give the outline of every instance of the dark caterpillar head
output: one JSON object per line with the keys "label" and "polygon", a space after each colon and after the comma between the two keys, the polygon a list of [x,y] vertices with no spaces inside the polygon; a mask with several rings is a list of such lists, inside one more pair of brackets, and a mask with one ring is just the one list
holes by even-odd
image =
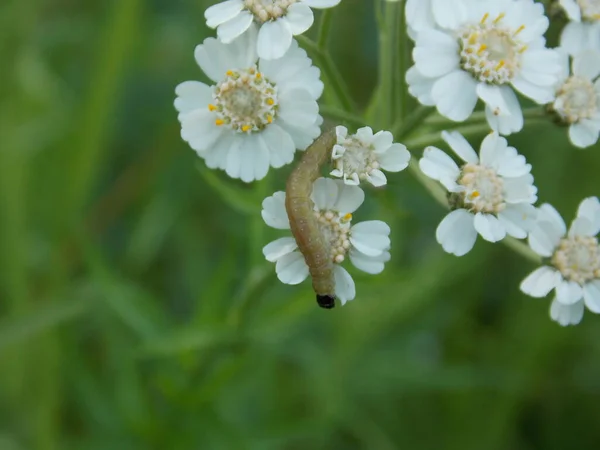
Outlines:
{"label": "dark caterpillar head", "polygon": [[317,294],[316,298],[319,306],[326,309],[330,309],[334,307],[335,305],[335,298],[334,296],[326,295],[319,295]]}

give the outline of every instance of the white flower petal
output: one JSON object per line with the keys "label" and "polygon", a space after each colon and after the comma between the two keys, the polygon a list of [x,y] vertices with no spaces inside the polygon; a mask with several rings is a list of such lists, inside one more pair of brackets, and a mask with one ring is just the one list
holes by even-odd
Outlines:
{"label": "white flower petal", "polygon": [[600,53],[593,50],[586,50],[574,56],[573,60],[572,69],[574,75],[592,80],[596,79],[600,74]]}
{"label": "white flower petal", "polygon": [[261,137],[269,150],[269,161],[271,166],[275,168],[279,168],[293,161],[295,150],[295,145],[290,134],[276,123],[272,123],[265,128],[260,134]]}
{"label": "white flower petal", "polygon": [[506,230],[506,233],[513,237],[520,239],[526,238],[530,230],[534,228],[536,221],[537,210],[532,204],[511,204],[498,214],[498,218]]}
{"label": "white flower petal", "polygon": [[581,321],[584,311],[584,304],[583,300],[572,305],[565,305],[554,299],[551,304],[550,313],[551,318],[562,326],[575,325]]}
{"label": "white flower petal", "polygon": [[373,169],[367,176],[367,181],[368,181],[375,187],[381,187],[387,184],[387,178],[385,174],[380,170],[378,169]]}
{"label": "white flower petal", "polygon": [[263,254],[268,262],[275,262],[282,257],[292,252],[297,249],[297,244],[294,238],[290,237],[284,237],[271,242],[263,248]]}
{"label": "white flower petal", "polygon": [[271,227],[277,229],[290,229],[289,219],[285,207],[285,192],[281,191],[278,191],[271,196],[263,199],[261,215],[266,224]]}
{"label": "white flower petal", "polygon": [[302,0],[304,4],[305,4],[313,8],[327,8],[335,6],[339,4],[341,0]]}
{"label": "white flower petal", "polygon": [[411,157],[410,153],[403,144],[398,143],[394,143],[384,152],[378,155],[378,161],[382,169],[391,172],[398,172],[404,170],[408,165]]}
{"label": "white flower petal", "polygon": [[335,180],[334,182],[337,186],[337,197],[332,207],[327,209],[332,209],[342,214],[351,213],[357,210],[364,201],[365,196],[364,192],[360,187],[347,184],[340,180]]}
{"label": "white flower petal", "polygon": [[570,19],[577,22],[581,22],[581,11],[580,7],[575,0],[559,0],[560,6],[562,6],[565,11]]}
{"label": "white flower petal", "polygon": [[281,58],[291,46],[292,42],[292,32],[288,23],[282,20],[272,20],[261,25],[259,32],[257,46],[258,56],[267,60],[271,60]]}
{"label": "white flower petal", "polygon": [[501,115],[496,113],[494,109],[488,106],[485,107],[486,118],[491,129],[503,135],[508,135],[520,131],[523,127],[524,120],[522,110],[518,99],[513,89],[506,85],[504,86],[500,86],[499,90],[504,100],[505,105],[508,109],[506,114]]}
{"label": "white flower petal", "polygon": [[371,221],[361,222],[353,226],[350,233],[350,241],[353,247],[360,252],[368,256],[377,257],[390,248],[391,242],[389,236],[390,232],[390,228],[385,222],[375,220]]}
{"label": "white flower petal", "polygon": [[462,70],[456,70],[449,73],[436,81],[432,88],[431,94],[437,109],[440,114],[454,121],[460,122],[466,120],[472,113],[477,102],[476,88],[477,84],[473,77],[468,73]]}
{"label": "white flower petal", "polygon": [[204,14],[207,26],[211,28],[215,28],[223,23],[232,19],[240,13],[244,6],[242,0],[229,0],[211,6],[207,8]]}
{"label": "white flower petal", "polygon": [[561,279],[560,273],[553,268],[546,266],[542,266],[534,271],[523,280],[520,285],[520,290],[526,294],[538,298],[545,297],[548,293],[554,289]]}
{"label": "white flower petal", "polygon": [[207,109],[198,109],[186,114],[180,115],[181,129],[181,136],[183,140],[189,143],[192,148],[198,152],[202,152],[213,146],[225,131],[222,127],[215,126],[214,115]]}
{"label": "white flower petal", "polygon": [[342,267],[336,264],[333,270],[334,274],[335,286],[335,294],[340,301],[343,306],[347,301],[350,301],[354,299],[356,295],[355,285],[354,281],[348,272]]}
{"label": "white flower petal", "polygon": [[472,249],[477,236],[477,232],[474,227],[474,216],[464,209],[458,209],[447,214],[437,228],[436,233],[436,239],[442,246],[446,252],[459,256],[465,255]]}
{"label": "white flower petal", "polygon": [[509,109],[501,90],[501,86],[486,84],[488,83],[477,83],[477,96],[493,111],[495,115],[502,116],[509,115]]}
{"label": "white flower petal", "polygon": [[423,156],[419,161],[419,166],[422,172],[429,177],[435,180],[451,179],[456,180],[460,174],[460,170],[452,158],[441,150],[435,147],[427,147],[424,151]]}
{"label": "white flower petal", "polygon": [[554,228],[550,222],[540,221],[538,216],[538,220],[529,234],[528,239],[529,246],[539,255],[545,257],[551,257],[560,240],[561,236],[557,235]]}
{"label": "white flower petal", "polygon": [[600,127],[594,121],[585,119],[570,125],[569,128],[569,139],[574,146],[581,148],[586,148],[592,146],[598,141],[600,133]]}
{"label": "white flower petal", "polygon": [[566,224],[561,216],[558,212],[552,205],[546,203],[539,206],[538,216],[538,220],[548,221],[552,225],[553,234],[557,239],[563,236],[567,233],[567,229]]}
{"label": "white flower petal", "polygon": [[341,185],[337,183],[333,180],[328,178],[318,178],[313,184],[313,188],[311,198],[317,210],[331,210],[337,202],[339,190]]}
{"label": "white flower petal", "polygon": [[585,304],[591,312],[598,314],[600,313],[600,280],[593,280],[593,281],[586,283],[583,288],[584,298]]}
{"label": "white flower petal", "polygon": [[568,235],[571,237],[578,236],[595,236],[595,231],[597,230],[593,227],[591,222],[585,217],[577,217],[571,224]]}
{"label": "white flower petal", "polygon": [[571,305],[577,302],[582,299],[583,295],[583,291],[581,286],[577,283],[573,281],[569,281],[563,279],[557,284],[556,291],[556,297],[559,302],[565,305]]}
{"label": "white flower petal", "polygon": [[449,131],[442,131],[441,137],[461,159],[466,162],[476,164],[480,161],[475,151],[469,143],[459,132],[455,131],[447,132]]}
{"label": "white flower petal", "polygon": [[206,109],[208,105],[212,100],[212,89],[205,84],[197,81],[187,81],[181,83],[176,87],[175,92],[177,96],[174,103],[175,108],[182,113],[190,112],[196,109]]}
{"label": "white flower petal", "polygon": [[385,264],[390,258],[390,252],[384,251],[380,256],[372,257],[368,256],[361,252],[351,249],[349,253],[349,256],[352,263],[356,268],[364,272],[371,274],[379,274],[384,270]]}
{"label": "white flower petal", "polygon": [[[436,104],[432,98],[431,93],[434,84],[437,79],[433,78],[428,78],[423,75],[417,70],[416,66],[412,66],[407,72],[405,78],[408,85],[408,90],[411,95],[418,99],[421,104],[428,106],[433,106]],[[424,0],[417,0],[422,1]]]}
{"label": "white flower petal", "polygon": [[293,3],[288,9],[284,19],[287,20],[290,29],[293,35],[298,35],[303,33],[311,27],[314,21],[314,16],[312,10],[304,3]]}
{"label": "white flower petal", "polygon": [[474,220],[474,226],[478,233],[486,240],[490,242],[497,242],[503,239],[506,235],[506,230],[502,222],[494,215],[482,213],[476,213]]}
{"label": "white flower petal", "polygon": [[589,221],[590,225],[590,232],[589,236],[594,236],[600,233],[600,202],[597,197],[588,197],[581,202],[578,208],[577,217],[584,217]]}
{"label": "white flower petal", "polygon": [[250,28],[253,22],[253,15],[247,11],[242,11],[232,19],[218,26],[217,31],[217,35],[221,41],[225,44],[231,43],[232,41],[240,36]]}
{"label": "white flower petal", "polygon": [[454,38],[443,32],[432,29],[427,29],[419,33],[416,45],[413,51],[413,58],[418,71],[425,76],[430,78],[439,77],[445,75],[459,67],[459,48],[458,43]]}
{"label": "white flower petal", "polygon": [[303,256],[300,252],[293,252],[285,255],[278,259],[276,263],[276,271],[278,279],[284,284],[295,285],[300,283],[308,277],[309,271]]}

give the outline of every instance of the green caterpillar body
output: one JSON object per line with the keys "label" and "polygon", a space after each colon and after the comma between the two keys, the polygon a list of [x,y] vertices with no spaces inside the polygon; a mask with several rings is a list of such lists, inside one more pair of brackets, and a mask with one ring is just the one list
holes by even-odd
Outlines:
{"label": "green caterpillar body", "polygon": [[291,231],[304,258],[311,274],[313,288],[317,296],[317,302],[321,307],[329,309],[335,306],[335,283],[333,269],[333,263],[314,213],[314,205],[311,196],[314,181],[320,176],[320,167],[329,160],[336,139],[335,128],[322,134],[305,152],[302,158],[287,180],[285,205],[290,224]]}

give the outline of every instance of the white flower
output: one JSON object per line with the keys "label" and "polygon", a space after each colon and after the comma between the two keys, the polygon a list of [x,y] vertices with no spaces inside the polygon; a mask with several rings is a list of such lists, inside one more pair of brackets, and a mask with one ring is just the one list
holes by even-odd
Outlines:
{"label": "white flower", "polygon": [[187,81],[177,86],[175,106],[180,113],[178,117],[182,127],[181,136],[205,161],[208,167],[223,169],[230,176],[248,182],[265,177],[270,166],[276,168],[292,162],[296,149],[305,150],[320,133],[321,118],[318,113],[318,105],[316,101],[322,93],[323,85],[319,78],[319,69],[314,67],[304,51],[295,42],[284,57],[277,61],[258,60],[255,50],[256,33],[254,29],[231,44],[224,44],[213,38],[206,39],[203,44],[196,47],[195,54],[196,61],[209,78],[216,83],[210,87],[198,81]]}
{"label": "white flower", "polygon": [[314,18],[311,8],[328,8],[338,5],[341,0],[228,0],[209,7],[205,12],[205,18],[209,27],[216,28],[219,39],[225,43],[229,43],[248,30],[255,22],[260,28],[257,43],[258,57],[265,59],[277,59],[283,56],[290,47],[293,36],[302,34],[312,26]]}
{"label": "white flower", "polygon": [[424,27],[417,33],[413,56],[415,64],[407,73],[406,78],[410,93],[425,105],[436,106],[440,114],[454,121],[465,121],[472,113],[479,98],[485,103],[486,117],[492,129],[502,134],[509,134],[521,130],[523,126],[523,115],[515,90],[539,104],[550,103],[554,97],[554,89],[560,69],[559,56],[555,51],[545,48],[544,34],[549,24],[542,5],[531,0],[513,0],[481,1],[465,0],[443,1],[431,0],[433,8],[432,16],[439,29]]}
{"label": "white flower", "polygon": [[584,305],[593,313],[600,313],[600,249],[597,236],[600,231],[600,203],[595,196],[583,200],[579,206],[576,218],[568,231],[564,221],[558,212],[549,204],[544,204],[539,208],[536,225],[531,231],[529,237],[529,245],[538,254],[546,259],[546,264],[533,272],[521,283],[520,290],[533,297],[544,297],[554,289],[556,294],[550,309],[551,318],[564,326],[579,323],[583,315]]}
{"label": "white flower", "polygon": [[517,238],[525,238],[534,223],[536,209],[532,205],[537,199],[537,190],[533,183],[533,177],[530,173],[531,167],[522,155],[518,154],[516,149],[507,145],[507,141],[494,132],[488,135],[482,142],[479,157],[471,146],[459,132],[443,132],[442,137],[452,149],[465,163],[459,168],[452,158],[442,151],[434,147],[427,147],[419,164],[423,173],[433,179],[440,181],[449,192],[449,200],[452,211],[442,220],[436,231],[436,238],[446,252],[459,256],[466,254],[473,248],[478,232],[486,241],[495,242],[502,240],[507,234]]}
{"label": "white flower", "polygon": [[573,58],[572,67],[572,75],[569,74],[569,57],[565,54],[562,59],[562,74],[557,89],[556,98],[550,107],[558,116],[562,122],[569,124],[569,136],[572,143],[576,146],[582,148],[589,147],[597,142],[600,132],[600,79],[597,79],[600,74],[600,53],[589,50],[578,54]]}
{"label": "white flower", "polygon": [[[389,261],[390,227],[383,221],[367,221],[351,226],[352,214],[364,201],[364,193],[360,187],[345,185],[342,181],[319,177],[314,183],[311,198],[314,203],[314,213],[318,220],[321,230],[327,241],[331,258],[334,263],[335,294],[343,304],[355,298],[355,284],[349,273],[340,264],[348,257],[355,267],[369,274],[377,274],[383,271],[385,262]],[[297,249],[297,244],[293,237],[284,237],[271,242],[263,248],[263,253],[268,261],[276,263],[276,270],[279,280],[286,284],[299,284],[308,277],[309,271],[303,256]],[[273,196],[266,198],[263,202],[262,216],[266,224],[277,229],[291,229],[285,207],[285,192],[276,192]]]}
{"label": "white flower", "polygon": [[387,131],[380,131],[374,135],[371,127],[365,127],[358,129],[355,135],[348,136],[348,128],[341,126],[336,126],[337,141],[333,148],[332,157],[334,169],[329,175],[342,178],[346,184],[356,185],[365,180],[377,187],[387,184],[387,178],[381,169],[391,172],[398,172],[406,168],[410,159],[410,154],[404,145],[397,143],[393,143],[393,135]]}
{"label": "white flower", "polygon": [[600,2],[597,0],[560,0],[560,5],[562,6],[570,20],[561,33],[560,42],[560,46],[566,50],[569,54],[574,55],[586,50],[593,50],[600,51]]}

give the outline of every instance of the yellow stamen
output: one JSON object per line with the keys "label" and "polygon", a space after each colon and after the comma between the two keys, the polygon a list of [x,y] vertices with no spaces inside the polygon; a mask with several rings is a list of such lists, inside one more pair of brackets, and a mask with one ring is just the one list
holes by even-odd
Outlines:
{"label": "yellow stamen", "polygon": [[473,45],[477,42],[478,36],[478,34],[476,33],[472,33],[469,37],[468,41],[469,45]]}
{"label": "yellow stamen", "polygon": [[481,44],[477,52],[479,54],[486,50],[488,48],[486,44]]}
{"label": "yellow stamen", "polygon": [[519,53],[524,53],[528,48],[527,46],[523,46],[519,51]]}
{"label": "yellow stamen", "polygon": [[216,110],[218,108],[215,105],[211,104],[209,104],[208,107],[209,111],[211,111],[211,112]]}
{"label": "yellow stamen", "polygon": [[249,131],[252,127],[249,125],[243,125],[241,128],[242,131],[245,132]]}
{"label": "yellow stamen", "polygon": [[266,101],[266,103],[270,106],[272,106],[274,104],[274,100],[272,98],[268,98]]}
{"label": "yellow stamen", "polygon": [[233,71],[229,70],[226,72],[227,77],[228,76],[233,76]]}
{"label": "yellow stamen", "polygon": [[274,118],[270,115],[267,115],[267,121],[269,124],[272,123],[273,119]]}
{"label": "yellow stamen", "polygon": [[474,199],[479,197],[480,195],[479,191],[476,190],[472,192],[471,197],[472,198]]}
{"label": "yellow stamen", "polygon": [[224,120],[220,119],[216,119],[218,120],[215,120],[215,124],[218,126],[222,126],[224,124]]}
{"label": "yellow stamen", "polygon": [[495,68],[496,71],[500,70],[501,68],[505,66],[505,60],[500,60],[496,67]]}
{"label": "yellow stamen", "polygon": [[515,36],[517,35],[525,29],[525,25],[521,25],[513,34]]}
{"label": "yellow stamen", "polygon": [[342,217],[342,222],[347,222],[351,220],[353,216],[352,215],[351,213],[348,213]]}
{"label": "yellow stamen", "polygon": [[505,13],[500,13],[493,22],[495,23],[493,24],[497,24],[500,21],[505,17]]}
{"label": "yellow stamen", "polygon": [[261,79],[262,75],[260,72],[257,72],[255,76],[257,79]]}
{"label": "yellow stamen", "polygon": [[489,13],[485,13],[480,22],[481,24],[485,23],[489,16]]}

